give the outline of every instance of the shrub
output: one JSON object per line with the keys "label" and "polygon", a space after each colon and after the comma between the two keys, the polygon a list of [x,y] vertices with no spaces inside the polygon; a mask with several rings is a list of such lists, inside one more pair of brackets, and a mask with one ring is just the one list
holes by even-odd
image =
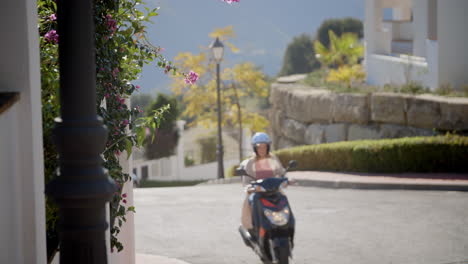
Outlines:
{"label": "shrub", "polygon": [[468,137],[449,135],[444,136],[403,138],[396,139],[365,140],[329,143],[325,144],[301,146],[277,151],[276,154],[284,164],[293,159],[298,161],[298,170],[317,170],[326,171],[391,173],[412,172],[468,172],[468,167],[466,164],[466,157],[468,157]]}
{"label": "shrub", "polygon": [[363,68],[361,65],[355,64],[357,65],[349,66],[347,65],[339,67],[338,69],[331,69],[327,78],[327,82],[337,82],[344,85],[350,90],[351,90],[352,85],[356,83],[362,83],[366,77],[366,73],[365,73]]}
{"label": "shrub", "polygon": [[[274,151],[284,166],[291,160],[296,160],[298,164],[297,170],[310,171],[325,171],[383,173],[422,172],[450,172],[461,173],[468,172],[468,165],[466,165],[466,157],[468,157],[468,137],[452,135],[445,136],[401,138],[397,139],[365,140],[351,141],[301,146]],[[227,171],[233,174],[235,166]]]}

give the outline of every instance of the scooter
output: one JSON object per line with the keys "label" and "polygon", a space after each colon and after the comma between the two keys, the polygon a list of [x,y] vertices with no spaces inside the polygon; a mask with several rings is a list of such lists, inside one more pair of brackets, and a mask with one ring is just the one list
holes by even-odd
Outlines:
{"label": "scooter", "polygon": [[[289,264],[289,258],[292,258],[292,251],[294,243],[295,219],[292,212],[287,197],[280,191],[288,185],[289,181],[284,175],[280,178],[269,178],[261,180],[257,180],[251,176],[242,168],[238,168],[235,173],[238,176],[246,176],[254,179],[247,188],[248,193],[253,193],[253,199],[248,199],[251,201],[252,213],[253,230],[248,230],[241,226],[239,228],[240,235],[247,246],[251,247],[265,264]],[[290,161],[286,171],[297,166],[296,161]]]}

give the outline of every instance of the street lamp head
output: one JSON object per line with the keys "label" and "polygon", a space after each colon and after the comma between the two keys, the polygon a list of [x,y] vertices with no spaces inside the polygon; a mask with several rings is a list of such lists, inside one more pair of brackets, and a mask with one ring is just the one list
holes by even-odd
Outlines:
{"label": "street lamp head", "polygon": [[216,62],[218,63],[222,60],[224,51],[224,46],[217,36],[216,40],[208,47],[212,50],[213,56]]}

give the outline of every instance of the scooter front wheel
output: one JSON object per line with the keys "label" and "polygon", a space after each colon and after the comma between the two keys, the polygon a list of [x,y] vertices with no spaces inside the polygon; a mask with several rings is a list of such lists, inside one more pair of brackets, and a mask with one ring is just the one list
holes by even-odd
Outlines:
{"label": "scooter front wheel", "polygon": [[278,264],[289,264],[289,256],[290,254],[289,249],[290,251],[289,245],[285,246],[276,248],[275,253],[277,254]]}

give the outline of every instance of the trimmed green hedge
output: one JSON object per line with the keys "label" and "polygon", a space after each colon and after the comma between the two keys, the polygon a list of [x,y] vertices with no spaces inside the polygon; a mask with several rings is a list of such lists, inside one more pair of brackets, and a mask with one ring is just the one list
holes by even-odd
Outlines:
{"label": "trimmed green hedge", "polygon": [[274,152],[285,166],[289,160],[296,160],[298,164],[297,170],[335,171],[348,172],[398,173],[407,172],[452,172],[459,173],[468,172],[468,137],[464,136],[446,135],[447,136],[402,138],[394,139],[368,140],[350,141],[293,147],[293,148],[279,150]]}

